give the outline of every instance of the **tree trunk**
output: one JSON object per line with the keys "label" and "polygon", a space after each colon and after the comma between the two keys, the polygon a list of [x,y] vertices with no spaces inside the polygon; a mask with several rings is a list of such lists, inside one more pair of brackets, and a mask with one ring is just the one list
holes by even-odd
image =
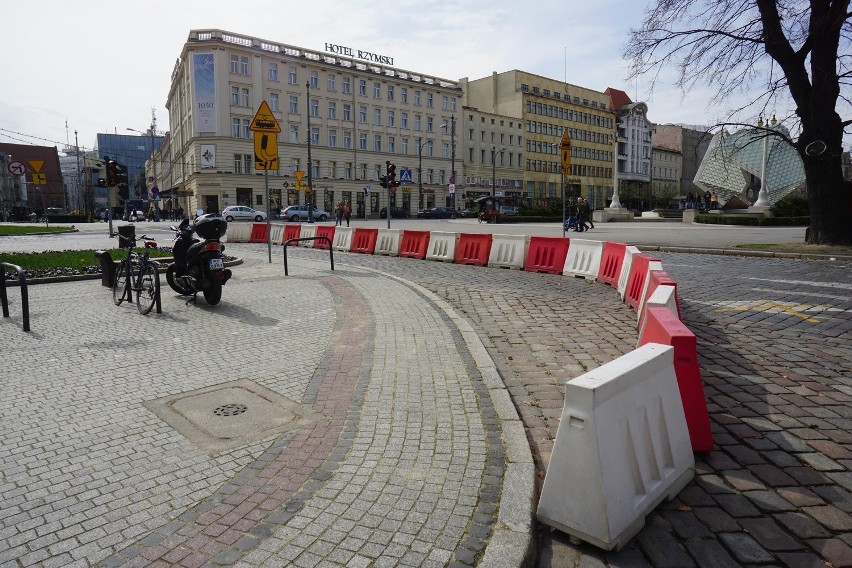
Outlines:
{"label": "tree trunk", "polygon": [[810,227],[805,241],[809,244],[819,244],[852,246],[852,196],[849,184],[845,183],[842,176],[841,157],[828,150],[820,157],[803,156],[811,219]]}

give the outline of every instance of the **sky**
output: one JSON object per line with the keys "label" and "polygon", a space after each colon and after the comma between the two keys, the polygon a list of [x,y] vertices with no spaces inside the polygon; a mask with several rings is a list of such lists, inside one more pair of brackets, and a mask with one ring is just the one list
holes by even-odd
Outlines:
{"label": "sky", "polygon": [[633,100],[648,103],[650,120],[657,123],[712,124],[724,117],[725,109],[710,106],[711,91],[702,87],[684,95],[669,83],[658,84],[652,91],[642,80],[627,82],[628,65],[621,55],[629,28],[639,26],[647,2],[640,0],[538,0],[528,3],[505,0],[376,0],[371,2],[322,0],[306,2],[256,0],[248,2],[135,0],[74,2],[53,0],[0,1],[0,49],[0,142],[55,146],[75,145],[75,134],[80,148],[93,149],[97,133],[134,134],[126,128],[147,131],[155,112],[158,132],[170,130],[166,105],[173,69],[191,29],[216,29],[324,52],[326,42],[394,57],[394,67],[454,80],[464,77],[475,79],[515,68],[603,92],[608,86],[626,91]]}

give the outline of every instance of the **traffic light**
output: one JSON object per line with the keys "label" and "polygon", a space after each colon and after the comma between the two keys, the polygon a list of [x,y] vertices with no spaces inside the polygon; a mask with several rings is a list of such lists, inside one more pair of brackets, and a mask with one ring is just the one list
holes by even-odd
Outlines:
{"label": "traffic light", "polygon": [[98,178],[98,182],[97,183],[98,187],[107,187],[107,180],[103,178]]}
{"label": "traffic light", "polygon": [[393,164],[388,163],[387,168],[388,187],[396,187],[398,184],[396,180],[396,172],[395,174],[396,166]]}
{"label": "traffic light", "polygon": [[108,160],[106,165],[107,175],[107,186],[113,187],[117,185],[116,176],[116,171],[117,163],[113,160]]}
{"label": "traffic light", "polygon": [[114,161],[115,167],[115,185],[121,187],[128,187],[128,179],[127,166]]}
{"label": "traffic light", "polygon": [[381,176],[380,179],[380,183],[381,187],[386,188],[388,188],[388,177],[386,176]]}

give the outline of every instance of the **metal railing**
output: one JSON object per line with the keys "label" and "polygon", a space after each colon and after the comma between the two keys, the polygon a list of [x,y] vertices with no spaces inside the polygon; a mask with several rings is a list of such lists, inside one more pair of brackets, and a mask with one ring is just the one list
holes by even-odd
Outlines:
{"label": "metal railing", "polygon": [[3,317],[10,317],[6,287],[6,274],[5,267],[13,268],[17,273],[18,278],[21,291],[21,298],[23,322],[23,331],[30,332],[30,324],[28,298],[28,290],[26,280],[26,273],[22,267],[10,263],[2,262],[0,265],[0,302],[2,306]]}
{"label": "metal railing", "polygon": [[330,255],[331,270],[334,270],[333,252],[331,239],[327,236],[316,236],[314,237],[293,238],[283,242],[283,252],[285,275],[289,275],[288,269],[287,250],[288,246],[292,243],[296,243],[304,241],[310,241],[323,240],[327,242]]}

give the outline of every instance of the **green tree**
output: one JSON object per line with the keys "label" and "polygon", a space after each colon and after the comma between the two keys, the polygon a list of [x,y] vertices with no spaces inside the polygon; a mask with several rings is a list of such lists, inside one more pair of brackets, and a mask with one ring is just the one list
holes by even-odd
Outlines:
{"label": "green tree", "polygon": [[806,241],[815,244],[852,245],[852,196],[843,179],[841,159],[845,129],[852,125],[848,87],[852,76],[852,28],[849,0],[655,0],[647,10],[641,28],[631,30],[623,55],[631,60],[631,77],[649,75],[655,83],[663,70],[673,66],[677,73],[677,86],[686,92],[700,82],[715,88],[715,102],[722,102],[735,92],[748,92],[752,102],[732,113],[732,117],[759,106],[764,116],[770,107],[789,100],[796,113],[789,117],[798,136],[793,143],[803,161],[811,213],[811,224]]}

